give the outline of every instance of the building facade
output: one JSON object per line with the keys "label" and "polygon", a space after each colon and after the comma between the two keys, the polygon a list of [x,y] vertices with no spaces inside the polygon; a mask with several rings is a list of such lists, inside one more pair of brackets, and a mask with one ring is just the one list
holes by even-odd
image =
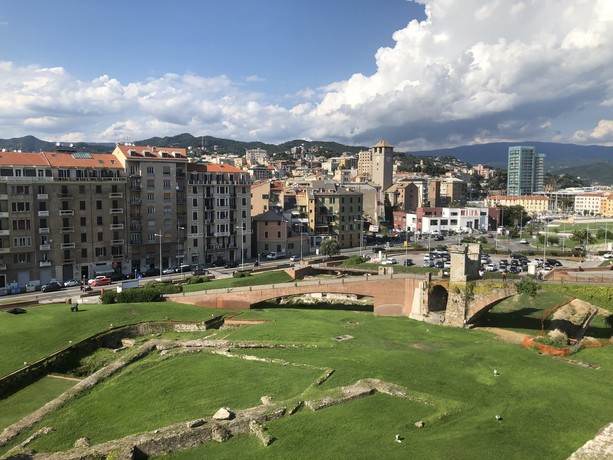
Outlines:
{"label": "building facade", "polygon": [[29,153],[3,152],[0,156],[0,294],[19,292],[28,286],[39,286],[52,280],[85,279],[101,274],[111,274],[129,269],[126,232],[126,209],[125,202],[127,179],[123,168],[115,156],[104,154],[90,154],[67,149],[54,152]]}
{"label": "building facade", "polygon": [[508,148],[508,165],[507,188],[507,195],[514,196],[531,195],[544,192],[544,164],[545,154],[541,153],[537,153],[535,148],[530,146],[513,146]]}

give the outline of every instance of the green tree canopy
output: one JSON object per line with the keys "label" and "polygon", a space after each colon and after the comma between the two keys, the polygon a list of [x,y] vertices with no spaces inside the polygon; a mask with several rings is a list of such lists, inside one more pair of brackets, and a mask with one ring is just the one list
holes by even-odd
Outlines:
{"label": "green tree canopy", "polygon": [[327,256],[332,256],[340,254],[340,244],[337,240],[333,239],[328,239],[321,243],[320,250],[320,254]]}

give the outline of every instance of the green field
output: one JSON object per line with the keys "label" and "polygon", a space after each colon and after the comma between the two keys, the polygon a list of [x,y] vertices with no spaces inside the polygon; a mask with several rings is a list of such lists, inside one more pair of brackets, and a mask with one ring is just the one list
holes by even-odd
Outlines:
{"label": "green field", "polygon": [[[316,399],[364,378],[376,378],[405,388],[411,398],[399,398],[379,393],[315,412],[303,407],[295,414],[266,423],[276,442],[265,448],[254,436],[238,435],[223,443],[211,442],[198,448],[173,454],[169,458],[274,459],[348,458],[509,459],[565,459],[613,419],[613,406],[610,401],[610,383],[613,378],[613,354],[608,347],[584,350],[572,357],[600,367],[596,370],[559,361],[503,341],[488,332],[437,326],[401,317],[378,317],[369,312],[275,307],[244,311],[238,317],[265,322],[196,333],[155,334],[155,339],[203,337],[278,346],[274,348],[230,349],[233,353],[268,359],[257,361],[215,355],[206,351],[164,356],[155,351],[53,412],[0,450],[0,455],[45,425],[55,427],[54,432],[36,439],[29,447],[41,453],[69,449],[79,437],[88,437],[93,444],[193,419],[212,416],[220,406],[239,410],[259,405],[264,394],[279,402]],[[221,311],[169,303],[134,305],[93,305],[76,314],[69,312],[65,304],[30,308],[25,316],[0,313],[0,374],[8,374],[28,361],[48,355],[77,340],[114,325],[154,319],[203,320]],[[567,293],[544,292],[535,299],[520,297],[503,301],[487,315],[484,325],[537,335],[542,312],[567,299]],[[73,385],[70,381],[46,378],[0,401],[0,430]],[[100,361],[123,357],[129,350],[119,353],[99,352]],[[596,323],[593,332],[604,337],[611,332],[603,322]],[[327,368],[335,371],[322,385],[312,385]],[[416,421],[425,421],[425,428],[415,428]],[[352,337],[341,342],[333,338],[343,335]],[[402,444],[394,441],[396,433],[403,438]],[[142,337],[139,344],[152,337]]]}

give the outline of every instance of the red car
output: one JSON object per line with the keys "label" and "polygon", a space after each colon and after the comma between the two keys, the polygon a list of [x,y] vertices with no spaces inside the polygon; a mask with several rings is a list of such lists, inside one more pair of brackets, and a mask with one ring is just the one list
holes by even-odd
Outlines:
{"label": "red car", "polygon": [[111,278],[104,276],[99,276],[92,280],[91,279],[90,285],[93,287],[97,287],[101,286],[110,285],[112,281]]}

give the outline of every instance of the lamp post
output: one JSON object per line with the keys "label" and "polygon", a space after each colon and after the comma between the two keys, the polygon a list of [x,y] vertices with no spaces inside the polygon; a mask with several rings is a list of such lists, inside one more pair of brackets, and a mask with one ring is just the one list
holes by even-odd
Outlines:
{"label": "lamp post", "polygon": [[162,241],[163,235],[161,229],[159,234],[157,233],[153,235],[160,238],[159,245],[159,266],[160,280],[161,283],[162,279]]}

